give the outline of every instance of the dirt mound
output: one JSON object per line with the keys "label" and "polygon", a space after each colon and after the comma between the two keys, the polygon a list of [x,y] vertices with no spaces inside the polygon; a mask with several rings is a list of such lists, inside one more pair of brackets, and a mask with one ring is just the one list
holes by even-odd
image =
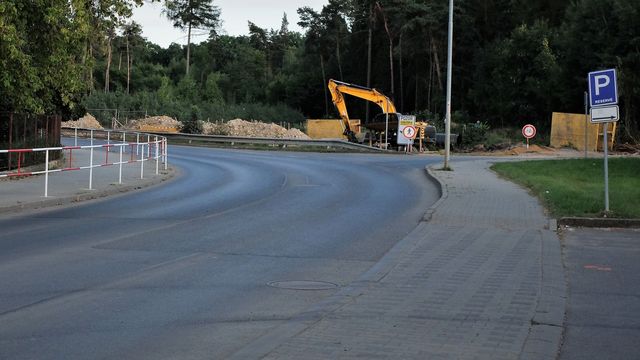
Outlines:
{"label": "dirt mound", "polygon": [[227,122],[218,124],[206,122],[203,125],[203,133],[209,135],[223,135],[243,137],[254,137],[281,138],[310,139],[308,136],[298,129],[287,129],[276,124],[253,121],[247,121],[240,119],[235,119]]}
{"label": "dirt mound", "polygon": [[74,121],[70,121],[62,122],[61,125],[63,127],[77,128],[92,129],[104,129],[100,124],[95,117],[87,113],[86,115],[79,119]]}
{"label": "dirt mound", "polygon": [[474,146],[469,152],[481,155],[502,156],[514,156],[526,154],[538,154],[551,155],[556,154],[558,150],[544,146],[538,145],[530,145],[528,149],[527,149],[526,145],[522,144],[515,145],[501,144],[487,148],[482,144]]}
{"label": "dirt mound", "polygon": [[183,124],[179,121],[168,116],[153,116],[140,119],[132,120],[128,122],[126,128],[134,130],[148,130],[150,127],[155,128],[162,128],[173,129],[178,130],[182,128]]}

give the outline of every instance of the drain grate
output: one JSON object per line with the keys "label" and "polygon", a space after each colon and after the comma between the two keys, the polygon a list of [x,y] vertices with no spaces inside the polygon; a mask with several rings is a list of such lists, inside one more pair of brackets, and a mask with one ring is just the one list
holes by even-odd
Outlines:
{"label": "drain grate", "polygon": [[334,289],[338,287],[338,285],[333,283],[321,281],[313,281],[297,280],[292,281],[273,281],[266,284],[272,287],[284,289],[297,290],[327,290]]}

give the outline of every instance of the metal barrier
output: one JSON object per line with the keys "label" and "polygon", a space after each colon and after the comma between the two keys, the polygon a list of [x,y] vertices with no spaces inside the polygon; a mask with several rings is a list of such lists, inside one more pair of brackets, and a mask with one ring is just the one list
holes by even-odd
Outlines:
{"label": "metal barrier", "polygon": [[[89,189],[93,190],[93,168],[113,166],[119,166],[118,184],[122,184],[122,166],[126,164],[140,162],[140,179],[144,178],[144,164],[155,159],[155,175],[159,174],[160,162],[166,171],[168,166],[167,141],[166,137],[143,133],[134,133],[122,131],[83,129],[74,128],[74,146],[66,146],[41,148],[0,150],[0,154],[4,153],[17,154],[17,168],[6,172],[0,172],[0,178],[40,175],[45,174],[44,197],[48,197],[49,174],[70,171],[89,170]],[[32,171],[24,171],[21,162],[24,154],[41,152],[45,153],[44,170]],[[73,150],[89,150],[89,163],[84,166],[73,166]],[[60,151],[69,156],[60,168],[50,169],[50,152]],[[79,134],[89,134],[90,145],[78,145]],[[96,149],[104,149],[104,161],[94,161],[94,153]],[[99,133],[106,136],[106,144],[93,144]],[[118,161],[110,163],[109,154],[115,152],[118,156]],[[135,135],[136,142],[127,142],[127,135]],[[121,140],[116,140],[111,136],[115,134],[121,134]],[[125,157],[128,149],[129,156]]]}

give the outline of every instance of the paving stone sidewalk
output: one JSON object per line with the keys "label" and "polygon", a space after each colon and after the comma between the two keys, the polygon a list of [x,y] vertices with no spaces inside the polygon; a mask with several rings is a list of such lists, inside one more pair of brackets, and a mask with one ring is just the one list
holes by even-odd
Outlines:
{"label": "paving stone sidewalk", "polygon": [[357,282],[339,292],[328,300],[268,334],[235,354],[234,358],[301,359],[365,358],[404,359],[555,359],[560,345],[566,294],[559,240],[538,202],[518,186],[500,179],[488,169],[488,160],[453,161],[454,172],[429,171],[445,185],[443,197],[427,214],[424,221]]}

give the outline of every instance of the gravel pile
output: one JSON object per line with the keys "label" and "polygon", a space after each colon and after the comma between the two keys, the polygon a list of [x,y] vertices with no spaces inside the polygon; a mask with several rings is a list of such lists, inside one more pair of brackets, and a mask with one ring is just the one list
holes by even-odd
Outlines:
{"label": "gravel pile", "polygon": [[63,127],[77,128],[92,129],[104,129],[100,124],[96,119],[96,118],[91,115],[87,113],[86,115],[79,119],[74,121],[70,121],[62,122],[61,125]]}
{"label": "gravel pile", "polygon": [[308,136],[298,129],[287,129],[276,124],[270,123],[266,123],[255,121],[247,121],[240,119],[235,119],[227,122],[218,124],[214,123],[206,122],[203,125],[203,133],[207,135],[223,135],[243,137],[256,137],[277,138],[310,139]]}
{"label": "gravel pile", "polygon": [[183,124],[179,121],[168,116],[153,116],[150,117],[134,120],[129,121],[127,125],[127,129],[138,130],[142,130],[146,126],[161,127],[172,128],[178,130],[182,128]]}

